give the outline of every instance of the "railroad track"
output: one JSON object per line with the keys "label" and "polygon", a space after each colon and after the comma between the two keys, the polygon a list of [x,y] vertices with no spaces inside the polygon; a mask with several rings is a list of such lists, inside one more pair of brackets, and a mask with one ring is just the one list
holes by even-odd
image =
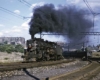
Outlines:
{"label": "railroad track", "polygon": [[48,80],[90,80],[94,77],[99,73],[100,73],[100,63],[95,61],[90,61],[92,62],[88,65],[82,68],[68,73],[56,76],[48,78],[50,79]]}
{"label": "railroad track", "polygon": [[38,67],[45,66],[54,65],[62,63],[66,63],[71,62],[76,60],[61,60],[59,61],[48,61],[36,62],[24,63],[20,62],[12,63],[0,63],[0,72],[5,71],[18,70],[25,68],[29,68]]}

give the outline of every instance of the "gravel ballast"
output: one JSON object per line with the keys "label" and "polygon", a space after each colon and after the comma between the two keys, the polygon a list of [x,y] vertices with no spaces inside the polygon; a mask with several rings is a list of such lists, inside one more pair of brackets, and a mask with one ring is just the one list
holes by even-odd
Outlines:
{"label": "gravel ballast", "polygon": [[100,73],[95,77],[94,76],[92,80],[100,80]]}

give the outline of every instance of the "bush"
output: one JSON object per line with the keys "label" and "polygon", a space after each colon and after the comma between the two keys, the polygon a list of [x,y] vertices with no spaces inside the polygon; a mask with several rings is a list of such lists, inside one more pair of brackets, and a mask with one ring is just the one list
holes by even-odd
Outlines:
{"label": "bush", "polygon": [[10,58],[5,58],[3,59],[8,60]]}

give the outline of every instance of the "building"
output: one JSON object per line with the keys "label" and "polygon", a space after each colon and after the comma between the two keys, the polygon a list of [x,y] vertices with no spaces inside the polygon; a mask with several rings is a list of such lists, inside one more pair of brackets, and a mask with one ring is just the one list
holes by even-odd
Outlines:
{"label": "building", "polygon": [[21,37],[0,37],[0,43],[3,43],[15,45],[20,44],[24,46],[25,44],[25,38]]}

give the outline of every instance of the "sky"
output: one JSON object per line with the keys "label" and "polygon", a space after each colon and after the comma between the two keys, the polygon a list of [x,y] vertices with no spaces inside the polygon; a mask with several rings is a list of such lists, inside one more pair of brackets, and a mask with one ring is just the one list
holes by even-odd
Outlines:
{"label": "sky", "polygon": [[[31,17],[33,13],[33,9],[37,7],[38,6],[43,6],[45,4],[51,4],[51,3],[55,5],[56,8],[59,5],[67,6],[70,5],[74,5],[78,8],[84,9],[84,8],[90,11],[90,10],[87,6],[84,1],[86,0],[0,0],[0,37],[24,37],[26,40],[31,38],[30,34],[29,33],[29,27],[28,23],[30,22]],[[95,13],[100,13],[100,0],[87,0],[88,3],[91,8],[91,10]],[[96,31],[100,32],[100,27],[99,29],[100,21],[100,15],[96,15],[95,17],[94,26],[93,30]],[[53,41],[51,40],[56,41],[63,40],[63,41],[65,40],[62,36],[58,37],[45,35],[45,36],[42,37],[45,39],[47,39]],[[97,36],[92,36],[91,40],[92,39],[93,39],[97,41],[98,43],[99,41],[99,37]],[[39,37],[38,33],[36,36],[37,37]],[[90,15],[93,17],[93,14]]]}

